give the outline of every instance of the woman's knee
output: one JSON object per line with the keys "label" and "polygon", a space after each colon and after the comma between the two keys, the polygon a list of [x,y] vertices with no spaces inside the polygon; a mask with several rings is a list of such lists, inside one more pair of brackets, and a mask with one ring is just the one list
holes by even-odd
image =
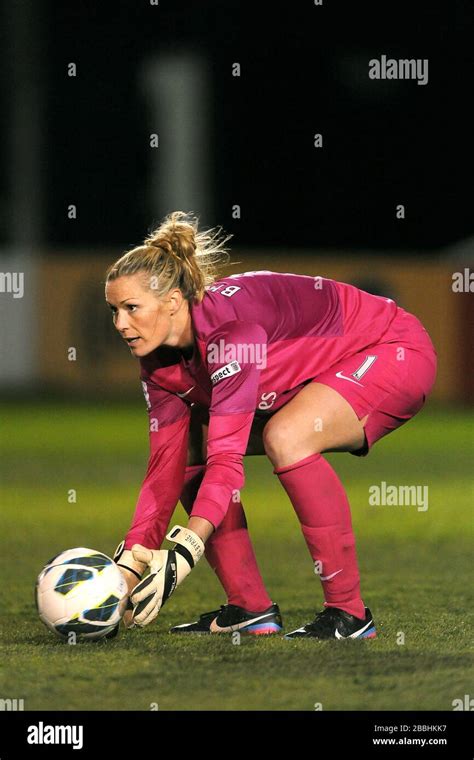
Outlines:
{"label": "woman's knee", "polygon": [[[294,427],[286,421],[280,421],[275,417],[268,422],[263,432],[263,443],[266,455],[275,466],[281,466],[295,462],[308,455],[307,447],[307,442],[303,440]],[[317,441],[311,441],[311,453],[319,453],[320,449],[318,448]]]}

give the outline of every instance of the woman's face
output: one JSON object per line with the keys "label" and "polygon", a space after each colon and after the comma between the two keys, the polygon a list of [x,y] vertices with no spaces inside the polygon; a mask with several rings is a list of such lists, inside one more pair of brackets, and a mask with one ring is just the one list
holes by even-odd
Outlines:
{"label": "woman's face", "polygon": [[137,357],[145,356],[170,339],[173,345],[173,329],[171,315],[177,311],[173,293],[169,294],[159,301],[153,291],[145,287],[140,274],[134,274],[120,277],[107,283],[105,293],[106,301],[112,310],[114,326],[128,345],[133,355]]}

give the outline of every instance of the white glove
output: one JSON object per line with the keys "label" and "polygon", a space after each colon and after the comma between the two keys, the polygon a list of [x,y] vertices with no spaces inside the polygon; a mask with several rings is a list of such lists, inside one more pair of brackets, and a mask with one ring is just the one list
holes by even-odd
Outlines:
{"label": "white glove", "polygon": [[147,625],[156,618],[161,608],[176,588],[192,570],[204,553],[204,543],[198,535],[189,529],[176,525],[166,536],[168,540],[177,542],[172,550],[151,550],[137,544],[132,547],[132,552],[134,560],[141,563],[146,563],[150,569],[150,574],[136,586],[131,595],[131,601],[134,607],[133,618],[133,623],[139,627]]}

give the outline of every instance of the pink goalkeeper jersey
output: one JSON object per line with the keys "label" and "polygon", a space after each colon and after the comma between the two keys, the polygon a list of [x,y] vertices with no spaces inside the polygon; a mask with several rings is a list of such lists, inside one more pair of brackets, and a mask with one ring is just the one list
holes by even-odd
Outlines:
{"label": "pink goalkeeper jersey", "polygon": [[350,285],[319,277],[263,271],[232,275],[218,281],[208,288],[202,302],[191,307],[195,347],[193,357],[187,361],[180,350],[162,346],[141,360],[141,377],[150,419],[150,459],[131,527],[126,538],[126,548],[138,542],[153,549],[160,546],[182,489],[186,462],[190,407],[197,404],[209,409],[209,424],[206,471],[191,514],[208,520],[216,526],[222,521],[233,493],[244,486],[243,460],[254,415],[268,415],[281,407],[310,380],[343,359],[380,341],[396,316],[399,307],[391,300],[369,294]]}

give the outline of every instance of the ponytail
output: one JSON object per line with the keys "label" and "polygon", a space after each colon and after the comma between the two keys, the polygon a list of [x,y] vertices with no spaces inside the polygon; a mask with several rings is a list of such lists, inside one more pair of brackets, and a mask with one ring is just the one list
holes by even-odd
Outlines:
{"label": "ponytail", "polygon": [[172,289],[179,288],[186,300],[199,302],[203,299],[206,288],[218,278],[221,266],[230,260],[225,245],[232,235],[225,235],[220,227],[199,231],[197,218],[176,210],[168,215],[160,225],[146,237],[142,245],[136,247],[124,254],[106,271],[106,283],[122,276],[144,273],[151,289],[155,290],[158,298],[162,297]]}

